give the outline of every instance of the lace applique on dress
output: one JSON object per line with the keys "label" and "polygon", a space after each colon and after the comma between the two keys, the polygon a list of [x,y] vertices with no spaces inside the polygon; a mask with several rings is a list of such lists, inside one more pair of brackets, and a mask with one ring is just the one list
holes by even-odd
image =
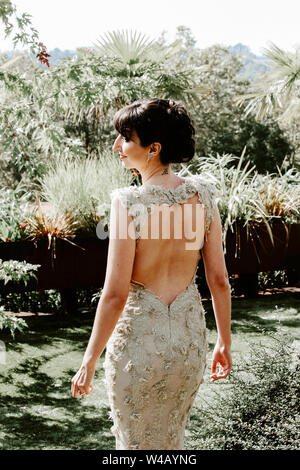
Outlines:
{"label": "lace applique on dress", "polygon": [[[203,379],[206,365],[207,343],[205,313],[197,287],[195,274],[188,287],[177,295],[171,303],[167,304],[158,296],[142,285],[131,283],[127,300],[113,332],[107,343],[104,364],[105,380],[113,425],[111,429],[116,441],[116,450],[184,450],[184,434],[195,398]],[[215,194],[214,186],[204,181],[199,175],[188,177],[182,185],[171,189],[153,185],[120,188],[112,191],[111,198],[117,197],[133,218],[135,224],[137,238],[139,238],[143,220],[151,211],[154,205],[184,203],[197,192],[200,201],[206,209],[206,231],[208,232],[213,215]]]}
{"label": "lace applique on dress", "polygon": [[120,201],[123,207],[129,209],[128,214],[133,217],[136,237],[139,240],[142,227],[149,214],[153,213],[153,204],[165,204],[169,205],[185,203],[190,198],[197,193],[200,201],[206,209],[206,226],[205,237],[210,232],[210,224],[213,217],[215,205],[216,189],[214,185],[205,181],[201,175],[194,175],[189,177],[185,178],[185,182],[175,188],[167,188],[157,185],[150,185],[132,186],[114,189],[110,194],[111,199],[117,197]]}
{"label": "lace applique on dress", "polygon": [[191,409],[198,390],[203,381],[204,372],[206,367],[207,343],[205,313],[194,278],[187,289],[168,306],[150,291],[134,285],[131,289],[124,309],[107,344],[104,364],[105,380],[113,423],[111,430],[116,440],[116,450],[184,450],[184,433],[189,421]]}

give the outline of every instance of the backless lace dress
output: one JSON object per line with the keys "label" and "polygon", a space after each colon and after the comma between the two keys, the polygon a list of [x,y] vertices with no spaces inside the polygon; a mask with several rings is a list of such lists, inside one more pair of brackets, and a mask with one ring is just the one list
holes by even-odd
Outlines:
{"label": "backless lace dress", "polygon": [[[111,430],[116,440],[116,449],[171,450],[184,449],[184,434],[189,418],[191,409],[205,372],[207,348],[205,314],[197,286],[195,273],[191,282],[168,306],[159,297],[141,285],[132,282],[126,303],[113,332],[107,343],[104,364],[105,380],[113,423]],[[175,188],[166,188],[159,186],[133,186],[116,189],[111,193],[111,198],[117,197],[133,218],[137,240],[139,237],[143,222],[150,212],[152,204],[172,204],[183,203],[196,194],[206,210],[205,238],[208,232],[214,209],[215,199],[215,187],[197,174],[185,179],[185,183]]]}

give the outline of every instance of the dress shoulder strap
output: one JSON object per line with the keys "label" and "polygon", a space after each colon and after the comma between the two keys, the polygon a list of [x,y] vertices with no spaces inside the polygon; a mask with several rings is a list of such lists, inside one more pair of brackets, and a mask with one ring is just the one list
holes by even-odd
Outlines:
{"label": "dress shoulder strap", "polygon": [[121,202],[122,206],[126,208],[130,208],[131,205],[136,203],[137,202],[138,192],[135,186],[129,186],[127,187],[117,188],[111,191],[110,196],[111,201],[112,199],[116,198]]}
{"label": "dress shoulder strap", "polygon": [[208,182],[200,175],[194,175],[190,177],[190,178],[193,185],[195,189],[198,194],[198,197],[200,201],[206,209],[206,228],[205,233],[208,234],[210,230],[210,225],[213,218],[216,202],[216,196],[217,192],[216,187],[212,183]]}
{"label": "dress shoulder strap", "polygon": [[111,200],[115,198],[119,200],[121,204],[124,208],[128,209],[128,215],[132,216],[134,224],[135,233],[136,239],[139,239],[142,226],[149,213],[152,213],[152,208],[147,205],[143,195],[140,190],[139,186],[130,186],[128,187],[118,188],[111,191],[110,196]]}

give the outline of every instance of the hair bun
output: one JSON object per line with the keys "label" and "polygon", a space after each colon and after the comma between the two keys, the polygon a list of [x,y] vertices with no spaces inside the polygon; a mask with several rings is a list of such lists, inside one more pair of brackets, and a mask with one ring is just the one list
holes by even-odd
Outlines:
{"label": "hair bun", "polygon": [[171,111],[176,110],[176,112],[178,108],[178,104],[175,101],[171,100],[168,101],[169,104],[169,108]]}
{"label": "hair bun", "polygon": [[168,102],[169,104],[169,108],[168,110],[169,114],[177,115],[182,113],[185,112],[184,108],[180,105],[174,101],[173,100],[169,100]]}

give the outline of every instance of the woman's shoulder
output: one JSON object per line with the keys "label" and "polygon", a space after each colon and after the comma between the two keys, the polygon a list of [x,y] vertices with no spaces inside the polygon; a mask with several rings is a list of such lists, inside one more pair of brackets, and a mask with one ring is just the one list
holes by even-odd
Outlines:
{"label": "woman's shoulder", "polygon": [[198,175],[193,175],[187,178],[188,179],[190,183],[198,193],[201,198],[202,199],[204,204],[208,204],[213,201],[216,195],[217,191],[216,185],[212,182],[207,180],[203,175],[200,175],[196,174]]}
{"label": "woman's shoulder", "polygon": [[140,194],[139,187],[135,185],[136,186],[129,186],[117,188],[113,189],[110,193],[110,199],[112,200],[116,198],[121,202],[124,207],[130,207],[130,205],[136,201]]}
{"label": "woman's shoulder", "polygon": [[195,190],[198,194],[198,198],[206,209],[206,235],[210,230],[210,224],[214,216],[214,212],[216,204],[217,189],[215,184],[212,182],[207,180],[207,178],[202,175],[192,175],[189,179]]}

